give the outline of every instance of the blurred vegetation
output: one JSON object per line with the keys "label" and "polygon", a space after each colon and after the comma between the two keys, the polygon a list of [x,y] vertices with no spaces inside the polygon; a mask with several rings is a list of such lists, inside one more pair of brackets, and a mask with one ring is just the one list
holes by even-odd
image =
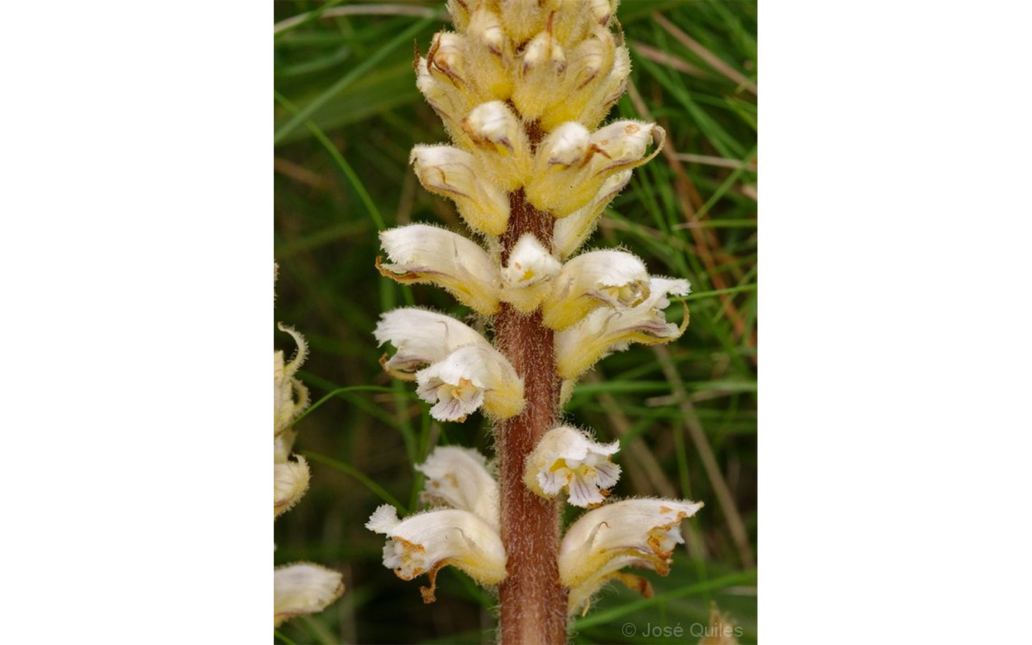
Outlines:
{"label": "blurred vegetation", "polygon": [[[494,643],[493,597],[452,568],[441,572],[436,605],[423,605],[416,581],[404,583],[381,565],[382,538],[362,528],[373,509],[385,501],[399,505],[402,515],[417,508],[421,480],[412,469],[434,445],[459,443],[491,454],[491,435],[479,414],[459,425],[432,422],[410,384],[391,382],[377,364],[382,352],[371,335],[379,313],[404,304],[426,305],[465,318],[468,314],[443,292],[428,286],[402,287],[379,276],[372,263],[379,252],[377,229],[416,221],[437,222],[464,231],[451,202],[422,190],[407,163],[412,145],[447,141],[440,122],[415,89],[412,65],[414,40],[425,53],[433,33],[448,26],[442,2],[328,3],[275,2],[275,250],[280,267],[275,318],[299,329],[310,342],[311,355],[300,376],[320,404],[300,421],[296,450],[310,458],[313,486],[299,505],[276,522],[276,564],[308,559],[343,571],[347,588],[343,599],[317,616],[297,619],[276,631],[277,643]],[[685,525],[686,548],[678,549],[669,577],[643,572],[657,592],[649,601],[615,584],[600,595],[590,613],[577,621],[574,643],[697,642],[698,637],[665,638],[642,635],[647,626],[706,626],[712,601],[742,628],[741,644],[756,642],[756,296],[757,274],[756,182],[757,98],[755,89],[757,11],[756,2],[623,0],[618,15],[634,60],[633,88],[610,117],[656,119],[670,134],[665,152],[635,173],[631,184],[612,204],[589,247],[624,247],[642,257],[652,273],[686,278],[692,283],[690,327],[679,341],[660,348],[636,347],[603,360],[577,390],[566,414],[573,423],[595,429],[600,439],[622,441],[618,461],[625,470],[613,496],[671,496],[705,501],[707,507]],[[293,352],[289,336],[276,332],[275,347]],[[636,635],[628,636],[623,624],[635,625]]]}

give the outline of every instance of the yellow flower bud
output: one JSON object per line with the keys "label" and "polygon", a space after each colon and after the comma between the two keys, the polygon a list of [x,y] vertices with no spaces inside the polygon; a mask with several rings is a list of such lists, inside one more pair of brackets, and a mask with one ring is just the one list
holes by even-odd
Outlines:
{"label": "yellow flower bud", "polygon": [[556,100],[557,89],[562,86],[566,68],[566,59],[560,43],[546,30],[535,36],[525,47],[518,61],[517,75],[511,99],[525,122],[537,121]]}

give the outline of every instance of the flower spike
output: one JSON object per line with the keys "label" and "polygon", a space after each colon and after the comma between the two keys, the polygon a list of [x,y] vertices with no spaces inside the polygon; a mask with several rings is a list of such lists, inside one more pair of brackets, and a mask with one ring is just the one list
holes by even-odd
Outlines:
{"label": "flower spike", "polygon": [[[290,334],[299,348],[291,361],[285,361],[283,351],[274,351],[274,519],[294,507],[309,487],[310,473],[306,460],[299,455],[290,456],[297,433],[292,424],[308,403],[308,391],[295,375],[307,356],[308,349],[303,335],[280,323],[277,328]],[[295,616],[320,612],[340,597],[344,590],[340,573],[315,564],[301,562],[275,568],[274,576],[274,627]],[[275,277],[278,273],[278,267],[274,272]]]}

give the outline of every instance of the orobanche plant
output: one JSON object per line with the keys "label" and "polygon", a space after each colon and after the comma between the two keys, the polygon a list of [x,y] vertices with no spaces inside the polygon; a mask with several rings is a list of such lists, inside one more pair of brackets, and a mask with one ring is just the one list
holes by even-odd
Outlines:
{"label": "orobanche plant", "polygon": [[[665,320],[668,296],[688,294],[687,280],[650,276],[640,258],[618,249],[579,252],[610,200],[629,183],[632,170],[657,155],[666,134],[658,125],[624,119],[599,126],[626,88],[630,67],[628,50],[614,34],[616,0],[448,0],[456,32],[439,32],[416,65],[417,86],[443,121],[454,145],[417,145],[410,155],[416,174],[426,190],[451,198],[475,237],[471,239],[438,227],[415,223],[380,233],[385,256],[375,263],[383,275],[400,282],[438,284],[483,319],[492,339],[450,316],[410,306],[385,313],[375,329],[376,340],[396,348],[383,367],[397,378],[415,381],[418,396],[429,403],[433,419],[458,422],[479,409],[493,422],[497,465],[472,449],[439,446],[418,469],[427,477],[423,499],[434,508],[400,520],[389,504],[375,510],[366,527],[387,536],[383,563],[405,581],[426,573],[430,586],[421,588],[425,602],[434,601],[436,573],[446,565],[456,566],[481,584],[498,588],[502,643],[565,643],[569,616],[589,608],[592,595],[612,579],[651,594],[648,580],[622,570],[631,565],[667,574],[675,545],[683,542],[679,524],[703,506],[698,502],[658,499],[605,500],[621,474],[613,459],[620,443],[598,443],[589,432],[563,423],[561,411],[580,377],[602,357],[636,343],[665,343],[680,337],[688,323],[687,307],[681,326]],[[561,503],[591,509],[561,532]]]}

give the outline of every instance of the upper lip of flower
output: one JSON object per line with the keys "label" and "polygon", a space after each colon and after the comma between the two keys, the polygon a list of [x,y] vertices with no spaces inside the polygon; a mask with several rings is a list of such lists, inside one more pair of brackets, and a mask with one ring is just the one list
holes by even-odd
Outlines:
{"label": "upper lip of flower", "polygon": [[425,501],[444,504],[450,507],[474,513],[497,531],[499,527],[499,503],[498,484],[486,467],[486,458],[476,450],[453,446],[439,446],[429,455],[424,463],[415,466],[416,470],[423,473],[427,478],[421,498]]}
{"label": "upper lip of flower", "polygon": [[700,502],[659,499],[633,499],[608,504],[586,513],[567,529],[560,547],[559,562],[560,580],[571,589],[569,609],[574,610],[589,599],[592,593],[627,565],[655,569],[661,576],[669,572],[669,560],[676,544],[683,543],[678,527],[682,520],[693,515],[704,505]]}
{"label": "upper lip of flower", "polygon": [[389,536],[384,549],[384,565],[393,569],[398,576],[406,581],[424,573],[429,575],[431,586],[421,589],[425,602],[433,602],[437,571],[444,566],[451,565],[461,569],[482,584],[492,585],[500,583],[506,576],[506,556],[498,532],[478,516],[468,511],[453,509],[441,509],[426,511],[399,521],[395,508],[382,504],[371,516],[365,528]]}

